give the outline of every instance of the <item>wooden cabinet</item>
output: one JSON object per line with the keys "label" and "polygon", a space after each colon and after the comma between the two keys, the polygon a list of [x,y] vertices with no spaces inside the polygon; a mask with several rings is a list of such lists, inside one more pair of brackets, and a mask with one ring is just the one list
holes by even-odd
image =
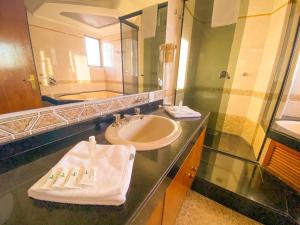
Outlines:
{"label": "wooden cabinet", "polygon": [[300,165],[300,152],[299,152],[279,143],[272,140],[270,144],[266,155],[264,160],[263,165],[269,172],[276,176],[280,178],[290,186],[296,190],[300,192],[300,173],[299,169]]}
{"label": "wooden cabinet", "polygon": [[154,210],[150,218],[148,219],[147,224],[148,225],[161,225],[162,221],[163,214],[164,200],[165,199],[161,199],[158,204],[157,206]]}
{"label": "wooden cabinet", "polygon": [[200,135],[186,159],[185,159],[183,164],[167,189],[164,200],[164,208],[163,212],[162,225],[173,225],[185,199],[187,193],[192,183],[198,169],[200,163],[200,159],[202,151],[205,134],[205,129]]}
{"label": "wooden cabinet", "polygon": [[189,187],[190,179],[187,175],[186,166],[182,166],[168,188],[165,194],[164,208],[162,224],[165,225],[170,225],[175,223],[176,217],[180,210],[186,196],[187,191]]}

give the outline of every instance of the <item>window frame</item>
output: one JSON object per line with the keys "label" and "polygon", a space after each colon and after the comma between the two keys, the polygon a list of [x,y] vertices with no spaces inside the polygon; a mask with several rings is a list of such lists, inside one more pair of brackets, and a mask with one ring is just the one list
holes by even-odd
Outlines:
{"label": "window frame", "polygon": [[[87,66],[92,68],[94,67],[98,68],[102,68],[103,67],[102,56],[101,50],[102,52],[102,47],[101,45],[102,43],[100,39],[87,35],[84,35],[84,43],[85,51],[87,59]],[[90,65],[88,59],[88,55],[86,43],[86,38],[90,38],[98,41],[99,45],[99,64],[101,65]]]}

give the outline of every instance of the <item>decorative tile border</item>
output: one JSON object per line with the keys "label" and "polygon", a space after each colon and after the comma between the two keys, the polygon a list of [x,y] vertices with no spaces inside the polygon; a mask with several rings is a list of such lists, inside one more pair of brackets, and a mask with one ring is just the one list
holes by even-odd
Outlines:
{"label": "decorative tile border", "polygon": [[274,95],[274,93],[267,93],[256,91],[249,90],[243,89],[236,89],[226,88],[208,87],[195,87],[190,89],[192,90],[190,91],[207,92],[217,94],[222,94],[235,95],[253,97],[258,98],[263,100],[267,100],[271,97],[270,96]]}
{"label": "decorative tile border", "polygon": [[121,96],[115,97],[105,100],[90,101],[43,108],[19,112],[0,115],[0,144],[2,144],[10,142],[36,134],[45,132],[87,120],[101,116],[107,115],[114,112],[160,100],[164,98],[164,90],[149,92],[138,94]]}

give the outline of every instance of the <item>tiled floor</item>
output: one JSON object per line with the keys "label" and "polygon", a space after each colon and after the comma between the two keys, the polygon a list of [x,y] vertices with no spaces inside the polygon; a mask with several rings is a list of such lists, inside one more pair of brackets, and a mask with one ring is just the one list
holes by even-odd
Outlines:
{"label": "tiled floor", "polygon": [[220,204],[201,195],[194,191],[190,191],[185,201],[177,219],[176,225],[261,225],[257,222],[234,211],[221,205]]}

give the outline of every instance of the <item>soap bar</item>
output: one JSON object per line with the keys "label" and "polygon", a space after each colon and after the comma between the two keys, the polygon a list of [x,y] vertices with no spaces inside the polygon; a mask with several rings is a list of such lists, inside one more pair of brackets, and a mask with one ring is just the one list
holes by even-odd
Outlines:
{"label": "soap bar", "polygon": [[71,169],[68,179],[64,186],[64,187],[72,189],[77,189],[81,188],[79,184],[78,183],[80,171],[80,168],[76,167],[75,167]]}
{"label": "soap bar", "polygon": [[79,184],[84,185],[92,186],[95,185],[96,172],[96,168],[92,167],[93,168],[84,168],[82,174],[81,179],[79,183]]}
{"label": "soap bar", "polygon": [[41,188],[47,190],[48,190],[52,189],[52,185],[56,182],[56,180],[61,171],[61,168],[52,168],[49,174],[45,183]]}
{"label": "soap bar", "polygon": [[66,181],[68,177],[69,171],[69,169],[67,168],[63,168],[60,172],[57,178],[52,186],[52,187],[59,188],[63,188]]}

